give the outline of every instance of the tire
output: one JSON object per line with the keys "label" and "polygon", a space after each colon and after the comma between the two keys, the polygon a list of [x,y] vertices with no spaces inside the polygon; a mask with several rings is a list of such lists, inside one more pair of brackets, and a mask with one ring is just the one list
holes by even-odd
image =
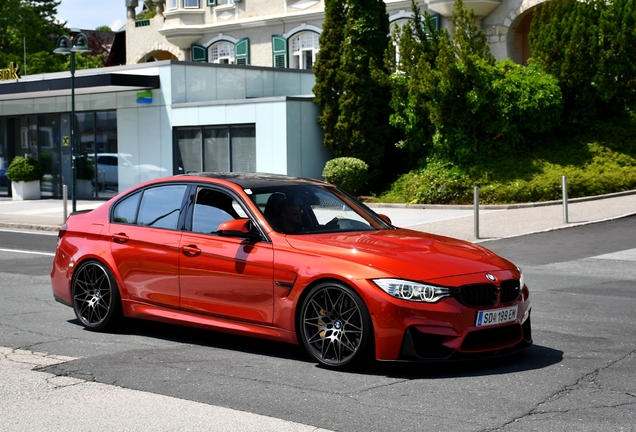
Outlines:
{"label": "tire", "polygon": [[95,331],[102,331],[115,326],[122,317],[120,296],[117,285],[111,272],[105,265],[97,261],[88,261],[81,264],[74,274],[72,281],[73,308],[77,318],[85,328]]}
{"label": "tire", "polygon": [[347,286],[337,282],[329,282],[318,285],[311,290],[304,300],[301,309],[299,327],[299,335],[302,342],[309,355],[321,364],[333,369],[342,369],[369,359],[369,353],[372,346],[373,329],[368,311],[364,303],[357,293]]}

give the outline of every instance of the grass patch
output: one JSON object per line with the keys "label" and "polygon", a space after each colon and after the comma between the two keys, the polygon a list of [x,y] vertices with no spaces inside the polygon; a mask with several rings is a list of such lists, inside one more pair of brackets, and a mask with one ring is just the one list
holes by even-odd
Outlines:
{"label": "grass patch", "polygon": [[430,161],[426,167],[404,174],[391,185],[390,189],[375,198],[375,202],[438,204],[471,204],[473,200],[473,187],[480,186],[480,201],[485,204],[497,204],[557,200],[561,198],[561,178],[564,174],[568,179],[568,194],[570,198],[589,196],[636,189],[636,119],[631,118],[597,125],[586,133],[576,136],[551,138],[548,142],[537,143],[537,149],[527,154],[504,154],[494,160],[482,161],[477,165],[469,167],[459,167],[438,161]]}

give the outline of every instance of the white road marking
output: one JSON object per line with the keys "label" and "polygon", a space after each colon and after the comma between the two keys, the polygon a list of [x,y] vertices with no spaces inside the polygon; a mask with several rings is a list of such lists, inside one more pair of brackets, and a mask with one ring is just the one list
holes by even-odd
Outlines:
{"label": "white road marking", "polygon": [[13,249],[8,249],[0,248],[0,252],[9,252],[13,253],[30,254],[48,256],[55,256],[55,253],[43,252],[33,251],[29,251]]}
{"label": "white road marking", "polygon": [[58,232],[56,231],[33,230],[26,230],[14,229],[0,228],[0,232],[16,233],[23,234],[32,234],[41,235],[54,236],[58,236]]}
{"label": "white road marking", "polygon": [[607,254],[592,257],[589,259],[603,259],[608,260],[631,261],[636,261],[636,248]]}

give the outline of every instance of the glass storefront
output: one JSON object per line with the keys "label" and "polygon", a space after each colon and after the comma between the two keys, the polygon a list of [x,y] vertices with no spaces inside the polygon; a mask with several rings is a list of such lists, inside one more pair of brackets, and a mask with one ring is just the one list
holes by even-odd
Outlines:
{"label": "glass storefront", "polygon": [[[45,166],[45,174],[41,182],[41,197],[46,198],[62,198],[62,184],[68,184],[68,195],[71,196],[71,180],[70,113],[59,114],[33,115],[0,118],[0,196],[10,196],[10,184],[6,176],[6,169],[13,158],[17,156],[30,156],[40,161]],[[116,111],[76,113],[77,167],[77,190],[76,197],[81,199],[109,197],[114,196],[118,191],[117,175],[111,183],[105,182],[105,168],[100,170],[98,156],[106,154],[117,154],[117,124]]]}

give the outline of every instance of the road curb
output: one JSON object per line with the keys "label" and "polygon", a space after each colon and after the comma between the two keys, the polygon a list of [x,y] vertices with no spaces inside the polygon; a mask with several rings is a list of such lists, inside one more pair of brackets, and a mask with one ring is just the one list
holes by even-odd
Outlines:
{"label": "road curb", "polygon": [[[474,209],[474,205],[454,205],[432,204],[410,204],[376,203],[365,203],[366,206],[372,208],[401,208],[424,209],[433,209],[438,210],[442,209],[453,210],[470,210]],[[478,206],[482,210],[504,210],[530,208],[557,205],[563,205],[563,200],[548,201],[529,203],[505,204],[487,204]],[[575,198],[568,199],[568,204],[606,199],[632,195],[636,195],[636,190],[626,191],[594,196]]]}
{"label": "road curb", "polygon": [[55,232],[60,230],[60,226],[47,225],[27,224],[0,222],[0,228],[5,228],[27,230],[46,231]]}

